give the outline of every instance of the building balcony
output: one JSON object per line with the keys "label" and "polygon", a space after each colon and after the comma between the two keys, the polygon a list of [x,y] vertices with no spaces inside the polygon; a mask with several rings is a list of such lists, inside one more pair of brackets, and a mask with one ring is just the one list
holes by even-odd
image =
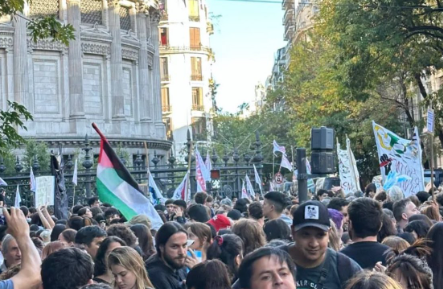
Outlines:
{"label": "building balcony", "polygon": [[200,16],[189,16],[189,21],[194,22],[200,22]]}
{"label": "building balcony", "polygon": [[214,25],[209,21],[208,20],[206,30],[209,35],[213,35],[214,33]]}
{"label": "building balcony", "polygon": [[201,81],[203,80],[203,76],[200,74],[191,74],[191,81]]}
{"label": "building balcony", "polygon": [[202,105],[193,104],[192,106],[192,110],[197,111],[204,111],[204,106]]}
{"label": "building balcony", "polygon": [[165,52],[175,53],[190,52],[196,51],[200,52],[211,53],[212,51],[212,49],[208,47],[200,45],[196,46],[172,46],[160,44],[159,49],[160,51]]}
{"label": "building balcony", "polygon": [[282,24],[284,25],[289,21],[293,21],[294,19],[294,9],[289,9],[287,10],[286,10],[282,20]]}
{"label": "building balcony", "polygon": [[170,76],[168,75],[161,75],[161,80],[162,82],[166,82],[170,81]]}
{"label": "building balcony", "polygon": [[295,24],[292,20],[291,22],[286,23],[285,27],[284,38],[285,41],[290,41],[288,40],[292,39],[295,33]]}
{"label": "building balcony", "polygon": [[168,113],[172,112],[172,106],[170,105],[163,105],[162,108],[162,112],[164,113]]}
{"label": "building balcony", "polygon": [[296,1],[292,0],[283,0],[282,3],[282,10],[293,9],[295,4],[294,2]]}

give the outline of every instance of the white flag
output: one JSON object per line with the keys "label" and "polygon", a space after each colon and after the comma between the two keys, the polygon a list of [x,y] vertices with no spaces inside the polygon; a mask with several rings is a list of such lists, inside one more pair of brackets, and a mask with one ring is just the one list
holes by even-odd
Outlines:
{"label": "white flag", "polygon": [[20,204],[21,200],[19,189],[19,185],[17,185],[16,195],[15,198],[14,207],[16,208],[20,208]]}
{"label": "white flag", "polygon": [[74,186],[77,186],[77,179],[78,171],[77,173],[78,169],[77,164],[77,160],[76,158],[75,163],[74,170],[72,179],[72,183],[76,185]]}
{"label": "white flag", "polygon": [[255,164],[253,164],[254,172],[255,181],[259,186],[260,191],[262,194],[262,185],[260,177],[257,170],[255,166]]}
{"label": "white flag", "polygon": [[182,181],[179,186],[178,186],[174,192],[172,199],[181,199],[187,201],[189,200],[187,183],[188,173],[186,173]]}
{"label": "white flag", "polygon": [[250,198],[250,196],[249,196],[245,187],[245,184],[243,180],[242,183],[241,198],[251,199]]}
{"label": "white flag", "polygon": [[286,151],[284,146],[279,146],[277,142],[274,139],[273,144],[273,153],[275,154],[276,151],[278,151],[282,153],[284,155],[286,155]]}
{"label": "white flag", "polygon": [[34,174],[33,173],[32,167],[30,167],[30,190],[34,192],[36,192],[37,188],[37,186]]}
{"label": "white flag", "polygon": [[250,195],[252,199],[255,198],[255,192],[254,192],[252,184],[247,174],[246,175],[245,179],[246,183],[246,186],[248,194]]}
{"label": "white flag", "polygon": [[148,180],[149,184],[149,189],[151,201],[153,204],[157,204],[159,201],[161,204],[165,204],[166,200],[161,193],[156,184],[152,175],[148,169],[148,173],[147,171],[149,178]]}
{"label": "white flag", "polygon": [[0,180],[0,186],[7,186],[7,184],[1,177]]}
{"label": "white flag", "polygon": [[414,135],[412,140],[405,139],[400,137],[391,131],[373,122],[373,127],[379,159],[379,164],[383,181],[386,181],[386,178],[390,172],[394,173],[401,176],[404,175],[411,179],[397,184],[404,192],[405,198],[424,190],[424,178],[421,149],[419,135],[417,129],[414,130]]}
{"label": "white flag", "polygon": [[195,169],[196,171],[195,176],[197,184],[197,191],[201,191],[206,192],[206,178],[207,172],[205,172],[206,168],[205,164],[204,164],[201,156],[197,148],[195,149],[196,163]]}
{"label": "white flag", "polygon": [[337,141],[337,152],[339,163],[339,174],[341,187],[346,195],[350,193],[354,193],[355,191],[360,190],[359,181],[359,175],[357,170],[354,156],[350,147],[350,141],[347,137],[346,141],[347,145],[347,150],[342,150],[339,143]]}
{"label": "white flag", "polygon": [[291,164],[288,159],[287,159],[285,155],[282,155],[281,166],[282,167],[283,167],[291,171],[293,171],[292,165]]}

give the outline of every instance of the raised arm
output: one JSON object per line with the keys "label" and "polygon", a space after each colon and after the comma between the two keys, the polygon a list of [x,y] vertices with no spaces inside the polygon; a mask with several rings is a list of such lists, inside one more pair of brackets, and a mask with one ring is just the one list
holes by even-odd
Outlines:
{"label": "raised arm", "polygon": [[3,211],[7,224],[9,233],[15,238],[22,255],[21,269],[18,274],[11,278],[15,289],[24,289],[31,288],[40,284],[41,280],[40,272],[41,262],[39,254],[30,237],[30,230],[26,219],[21,210],[17,208],[10,208],[11,212],[10,215],[4,207]]}

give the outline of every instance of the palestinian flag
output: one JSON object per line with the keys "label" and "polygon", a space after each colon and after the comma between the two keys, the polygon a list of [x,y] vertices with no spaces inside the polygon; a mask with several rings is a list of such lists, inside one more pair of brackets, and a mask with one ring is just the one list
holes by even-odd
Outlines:
{"label": "palestinian flag", "polygon": [[93,127],[101,137],[100,150],[97,169],[96,186],[99,198],[102,202],[109,203],[119,210],[128,221],[137,215],[144,215],[148,216],[152,224],[153,229],[158,230],[163,223],[160,217],[149,200],[144,196],[137,183],[119,159],[107,140],[93,122]]}

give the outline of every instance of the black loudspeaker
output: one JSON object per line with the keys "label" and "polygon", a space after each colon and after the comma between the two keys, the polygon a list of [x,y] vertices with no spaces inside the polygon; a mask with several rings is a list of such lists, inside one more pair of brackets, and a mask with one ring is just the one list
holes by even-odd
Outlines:
{"label": "black loudspeaker", "polygon": [[334,149],[334,144],[335,134],[334,129],[323,127],[319,128],[312,128],[311,131],[311,174],[331,174],[336,172],[335,158]]}
{"label": "black loudspeaker", "polygon": [[312,174],[331,174],[336,172],[335,157],[334,153],[332,152],[322,152],[312,151],[311,156],[311,166]]}

